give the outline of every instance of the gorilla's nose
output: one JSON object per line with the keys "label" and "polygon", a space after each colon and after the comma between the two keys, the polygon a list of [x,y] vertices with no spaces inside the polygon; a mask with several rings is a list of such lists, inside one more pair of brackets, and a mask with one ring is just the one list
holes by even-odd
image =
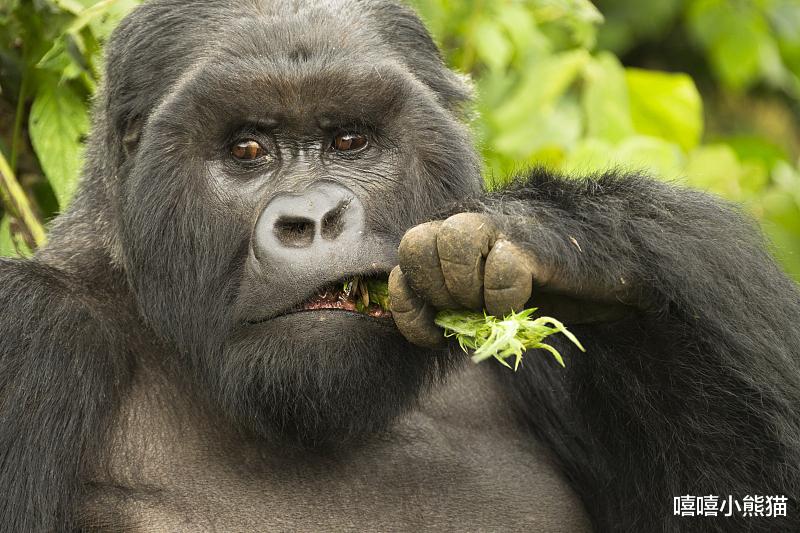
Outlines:
{"label": "gorilla's nose", "polygon": [[316,183],[301,193],[286,193],[275,196],[266,206],[260,215],[255,228],[254,243],[255,252],[260,261],[281,260],[294,262],[305,259],[318,262],[339,254],[362,239],[364,233],[365,219],[363,205],[351,190],[335,182],[324,181]]}

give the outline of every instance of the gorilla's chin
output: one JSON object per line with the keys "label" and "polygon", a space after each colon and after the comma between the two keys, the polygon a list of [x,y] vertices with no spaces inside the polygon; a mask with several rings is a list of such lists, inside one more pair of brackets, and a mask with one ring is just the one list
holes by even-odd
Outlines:
{"label": "gorilla's chin", "polygon": [[441,377],[453,363],[453,357],[447,349],[435,350],[418,348],[408,343],[395,328],[391,320],[378,319],[343,311],[308,311],[283,316],[239,330],[228,341],[221,357],[206,358],[207,377],[222,408],[244,428],[267,440],[290,440],[303,446],[326,447],[349,445],[383,430],[413,403],[422,389]]}

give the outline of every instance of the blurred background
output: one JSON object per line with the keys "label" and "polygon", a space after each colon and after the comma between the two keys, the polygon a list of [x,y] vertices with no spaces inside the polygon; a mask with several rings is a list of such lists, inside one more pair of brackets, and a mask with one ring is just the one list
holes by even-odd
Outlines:
{"label": "blurred background", "polygon": [[[800,281],[800,0],[411,0],[443,49],[449,65],[473,78],[478,97],[471,119],[475,137],[484,155],[487,180],[494,187],[525,166],[542,165],[580,175],[610,168],[643,169],[661,179],[710,191],[739,203],[761,222],[775,253],[790,274]],[[46,240],[46,223],[69,203],[81,165],[81,155],[89,124],[88,105],[102,72],[102,48],[114,26],[138,1],[129,0],[0,0],[0,256],[26,255]]]}

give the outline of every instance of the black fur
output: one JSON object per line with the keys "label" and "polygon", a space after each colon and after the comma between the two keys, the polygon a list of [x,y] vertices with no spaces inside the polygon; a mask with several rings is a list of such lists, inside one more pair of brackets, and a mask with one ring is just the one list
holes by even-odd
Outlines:
{"label": "black fur", "polygon": [[[256,438],[289,437],[309,446],[351,444],[385,428],[453,365],[449,353],[417,350],[396,335],[367,324],[342,341],[337,326],[297,329],[298,322],[247,327],[257,312],[277,316],[283,303],[301,300],[317,284],[371,268],[386,272],[403,231],[440,213],[479,210],[490,214],[517,242],[529,245],[542,261],[589,291],[628,286],[640,314],[616,323],[574,328],[591,351],[583,355],[558,345],[569,357],[566,371],[532,356],[517,375],[497,369],[521,422],[552,449],[599,531],[800,530],[800,327],[800,295],[765,251],[758,231],[732,207],[706,195],[620,172],[577,181],[534,170],[498,192],[481,193],[477,158],[461,118],[470,91],[463,80],[445,68],[426,30],[411,12],[388,1],[347,0],[331,3],[159,0],[143,6],[121,24],[109,46],[106,84],[97,102],[87,166],[73,205],[53,223],[50,244],[31,261],[0,260],[0,528],[4,531],[63,531],[78,527],[76,515],[94,476],[108,461],[107,436],[132,380],[143,365],[163,365],[196,396]],[[340,265],[309,265],[303,270],[252,263],[250,240],[255,216],[276,192],[301,188],[325,176],[347,184],[363,198],[371,240]],[[673,495],[789,495],[789,518],[747,521],[670,519]],[[358,159],[320,163],[308,156],[306,121],[317,112],[349,126],[369,127],[376,147]],[[243,127],[276,110],[286,126],[273,137],[287,156],[256,170],[231,166],[220,147]]]}
{"label": "black fur", "polygon": [[[567,373],[546,361],[530,358],[517,376],[500,372],[523,420],[556,451],[566,472],[584,499],[596,526],[603,531],[743,530],[754,531],[795,531],[800,523],[796,510],[800,495],[800,297],[796,285],[786,277],[765,250],[759,230],[734,207],[708,195],[635,176],[612,173],[582,180],[564,180],[539,170],[505,190],[485,197],[480,204],[488,213],[535,217],[537,224],[532,228],[509,223],[508,231],[532,246],[542,260],[580,278],[613,287],[622,278],[641,289],[646,312],[620,323],[572,328],[591,349],[582,355],[566,344],[559,347],[572,352]],[[673,496],[684,495],[786,495],[790,500],[787,519],[707,519],[693,523],[684,518],[666,519],[665,505]]]}

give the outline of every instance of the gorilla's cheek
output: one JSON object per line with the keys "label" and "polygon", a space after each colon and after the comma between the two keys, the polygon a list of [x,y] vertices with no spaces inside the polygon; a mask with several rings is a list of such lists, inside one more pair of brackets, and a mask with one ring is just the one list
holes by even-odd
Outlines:
{"label": "gorilla's cheek", "polygon": [[412,404],[422,389],[439,379],[454,362],[448,350],[430,350],[414,347],[401,336],[390,320],[373,318],[343,311],[309,311],[282,316],[263,323],[245,326],[231,337],[219,357],[207,358],[205,370],[223,409],[242,426],[263,438],[271,439],[287,437],[306,445],[349,443],[361,436],[380,431]]}

